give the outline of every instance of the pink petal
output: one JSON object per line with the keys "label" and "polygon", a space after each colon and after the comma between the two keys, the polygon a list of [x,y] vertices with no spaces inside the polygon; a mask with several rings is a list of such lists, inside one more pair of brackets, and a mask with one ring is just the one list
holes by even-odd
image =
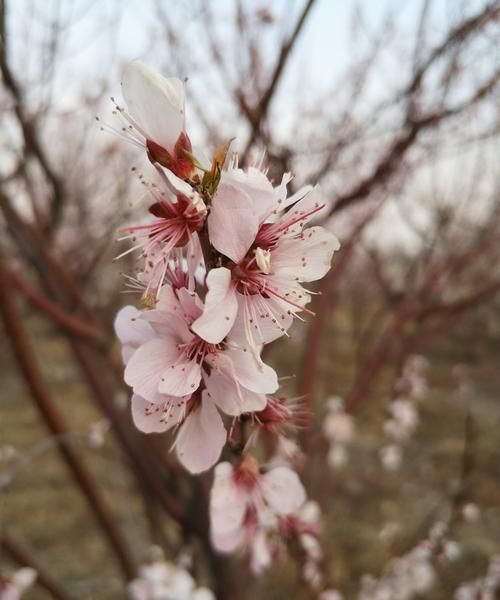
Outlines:
{"label": "pink petal", "polygon": [[[223,185],[232,185],[248,195],[251,200],[254,212],[258,218],[259,222],[263,221],[263,217],[270,213],[272,210],[278,206],[277,202],[278,198],[275,189],[270,181],[264,173],[255,167],[249,167],[246,171],[240,168],[230,169],[223,173],[222,178]],[[286,187],[283,196],[286,196]]]}
{"label": "pink petal", "polygon": [[244,347],[248,345],[257,348],[274,340],[285,334],[293,322],[293,316],[289,312],[288,307],[284,308],[282,301],[272,296],[264,298],[258,294],[250,295],[237,294],[238,310],[234,325],[228,335],[229,339],[237,345]]}
{"label": "pink petal", "polygon": [[186,357],[181,357],[177,356],[167,364],[159,383],[158,389],[160,393],[175,396],[183,396],[192,394],[199,386],[201,379],[201,366],[195,359],[190,360]]}
{"label": "pink petal", "polygon": [[270,565],[272,561],[272,557],[270,549],[270,544],[267,538],[266,530],[259,530],[253,538],[251,544],[251,553],[250,566],[253,573],[258,575]]}
{"label": "pink petal", "polygon": [[330,268],[333,254],[340,246],[338,241],[332,233],[321,227],[317,226],[305,229],[300,237],[282,239],[276,248],[271,252],[271,262],[273,273],[279,278],[289,278],[293,281],[300,281],[305,282],[314,281],[323,277]]}
{"label": "pink petal", "polygon": [[180,310],[180,304],[177,296],[172,286],[170,285],[164,285],[161,290],[159,298],[157,303],[155,307],[155,310],[171,312],[175,312]]}
{"label": "pink petal", "polygon": [[173,194],[174,198],[176,197],[178,193],[181,193],[188,197],[191,197],[193,193],[193,189],[190,184],[185,181],[176,175],[168,169],[158,164],[154,164],[156,169],[166,186],[169,191]]}
{"label": "pink petal", "polygon": [[189,287],[190,291],[194,290],[196,283],[196,278],[200,270],[202,270],[204,266],[204,259],[198,234],[194,233],[187,245],[186,252],[187,269],[189,280]]}
{"label": "pink petal", "polygon": [[145,433],[160,433],[166,431],[178,423],[185,408],[186,399],[176,398],[165,396],[157,394],[165,400],[158,402],[149,402],[137,394],[133,394],[131,402],[132,415],[135,426],[141,431]]}
{"label": "pink petal", "polygon": [[258,394],[238,385],[235,380],[213,370],[209,377],[204,378],[209,396],[224,413],[233,416],[237,416],[243,413],[263,410],[267,402],[265,394]]}
{"label": "pink petal", "polygon": [[171,285],[164,285],[161,291],[159,299],[154,309],[143,312],[143,319],[149,323],[158,336],[173,336],[184,342],[189,342],[192,338],[192,334],[189,330],[186,320],[185,311]]}
{"label": "pink petal", "polygon": [[311,300],[311,296],[296,280],[296,278],[285,277],[281,272],[266,276],[268,288],[272,292],[278,306],[280,307],[281,313],[294,314],[301,311]]}
{"label": "pink petal", "polygon": [[184,130],[185,114],[185,91],[183,82],[176,78],[166,78],[139,61],[134,61],[125,67],[123,75],[122,88],[128,111],[133,119],[141,128],[146,138],[155,142],[171,153],[173,152],[176,141]]}
{"label": "pink petal", "polygon": [[251,198],[243,191],[232,185],[220,184],[212,203],[211,209],[208,218],[208,230],[211,244],[220,252],[237,263],[243,259],[255,239],[258,227],[258,221],[253,209]]}
{"label": "pink petal", "polygon": [[183,316],[186,322],[190,324],[200,316],[203,310],[203,304],[198,295],[194,291],[190,291],[186,288],[180,288],[177,292],[181,308],[183,312]]}
{"label": "pink petal", "polygon": [[309,185],[306,185],[301,188],[294,194],[288,197],[280,207],[282,209],[292,205],[298,202],[304,198],[314,190],[313,186]]}
{"label": "pink petal", "polygon": [[231,552],[239,546],[243,539],[243,524],[247,506],[248,498],[246,494],[236,486],[232,478],[233,468],[228,462],[218,464],[214,472],[214,480],[210,495],[210,514],[211,536],[215,547],[222,552]]}
{"label": "pink petal", "polygon": [[123,345],[122,354],[123,360],[125,364],[136,349],[154,336],[154,332],[150,325],[142,318],[143,313],[133,306],[126,306],[120,310],[115,319],[114,326],[117,335]]}
{"label": "pink petal", "polygon": [[191,328],[198,336],[211,343],[216,344],[222,341],[226,336],[232,327],[235,319],[238,306],[236,295],[235,287],[231,279],[231,271],[223,267],[209,271],[206,281],[208,289],[205,299],[205,304],[203,313],[193,324]]}
{"label": "pink petal", "polygon": [[[304,217],[292,225],[286,230],[286,236],[296,235],[300,233],[306,224],[313,219],[320,217],[324,217],[328,210],[327,204],[318,185],[311,189],[303,189],[298,192],[292,197],[287,200],[286,205],[292,204],[292,200],[297,201],[295,205],[288,211],[280,216],[278,221],[286,223],[293,221],[300,217]],[[305,195],[298,196],[305,191]]]}
{"label": "pink petal", "polygon": [[225,350],[223,354],[226,360],[223,362],[219,360],[216,364],[226,376],[234,378],[244,387],[251,391],[263,394],[275,392],[279,386],[276,372],[270,367],[264,363],[258,362],[251,351],[243,349],[237,348]]}
{"label": "pink petal", "polygon": [[158,392],[161,379],[170,365],[177,359],[178,355],[175,340],[166,337],[164,338],[155,338],[140,346],[131,357],[125,369],[125,382],[133,388],[134,392],[148,400],[154,398]]}
{"label": "pink petal", "polygon": [[221,418],[212,401],[203,393],[201,404],[188,415],[177,436],[176,445],[177,456],[186,469],[195,474],[205,471],[211,467],[217,462],[226,441],[226,432]]}
{"label": "pink petal", "polygon": [[285,515],[297,511],[304,503],[306,499],[305,490],[296,473],[287,467],[277,467],[262,476],[261,483],[262,493],[266,502],[276,513]]}

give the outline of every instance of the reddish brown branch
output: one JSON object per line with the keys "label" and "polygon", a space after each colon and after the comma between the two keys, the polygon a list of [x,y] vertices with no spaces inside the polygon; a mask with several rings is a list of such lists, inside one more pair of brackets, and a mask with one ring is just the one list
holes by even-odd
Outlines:
{"label": "reddish brown branch", "polygon": [[[17,308],[12,298],[9,283],[9,279],[0,260],[0,312],[3,318],[5,330],[9,339],[20,370],[35,402],[47,426],[54,435],[65,437],[69,435],[69,429],[56,408],[39,370],[29,344],[29,340]],[[91,476],[72,447],[66,443],[61,441],[59,445],[60,453],[68,466],[81,489],[116,554],[125,577],[130,580],[135,574],[134,563],[124,538],[113,516],[100,494]]]}
{"label": "reddish brown branch", "polygon": [[283,43],[280,53],[269,84],[266,90],[262,96],[256,108],[252,110],[247,106],[245,101],[240,98],[240,105],[244,114],[249,118],[252,127],[249,139],[242,155],[242,161],[245,161],[252,146],[259,135],[262,124],[266,118],[270,104],[282,75],[293,47],[297,40],[301,32],[305,22],[314,4],[315,0],[308,0],[299,18],[291,35],[285,43]]}
{"label": "reddish brown branch", "polygon": [[185,525],[185,512],[181,504],[169,494],[164,484],[160,465],[151,452],[145,453],[136,435],[130,436],[130,428],[125,426],[122,416],[113,401],[113,391],[106,382],[106,374],[102,370],[102,358],[98,356],[83,342],[74,338],[70,338],[75,357],[81,366],[84,375],[100,407],[113,424],[113,428],[121,444],[131,461],[136,473],[145,483],[148,489],[153,493],[169,515],[180,524]]}
{"label": "reddish brown branch", "polygon": [[6,276],[10,279],[11,283],[37,308],[70,333],[79,337],[101,344],[105,341],[105,336],[98,330],[92,326],[71,315],[30,286],[19,274],[9,269],[5,269]]}
{"label": "reddish brown branch", "polygon": [[343,210],[347,207],[357,203],[369,196],[373,191],[387,183],[400,167],[409,150],[415,143],[418,137],[423,131],[434,128],[440,123],[449,118],[461,113],[493,91],[498,83],[499,75],[498,71],[486,82],[467,100],[452,108],[432,111],[425,115],[416,115],[417,97],[422,81],[431,66],[451,47],[466,40],[474,33],[485,27],[489,23],[497,19],[500,14],[498,3],[494,2],[488,6],[477,15],[465,21],[449,33],[447,37],[429,56],[416,71],[412,80],[401,96],[408,98],[402,131],[387,149],[370,174],[357,183],[352,189],[340,195],[331,210],[331,214]]}
{"label": "reddish brown branch", "polygon": [[73,597],[60,587],[58,583],[48,574],[45,571],[28,553],[4,533],[0,539],[0,547],[17,563],[23,567],[29,567],[33,569],[37,572],[37,578],[36,583],[43,588],[56,600],[72,600]]}
{"label": "reddish brown branch", "polygon": [[34,226],[22,219],[12,206],[9,197],[0,189],[0,206],[11,234],[19,249],[29,262],[35,267],[53,296],[58,298],[62,284],[68,299],[68,308],[78,307],[88,321],[96,323],[95,316],[86,303],[82,295],[81,290],[73,274],[54,257],[49,248],[43,233]]}
{"label": "reddish brown branch", "polygon": [[313,399],[322,342],[328,320],[334,311],[336,302],[334,285],[340,281],[347,268],[354,253],[357,243],[366,227],[374,218],[382,204],[380,203],[368,213],[355,228],[348,242],[342,245],[338,256],[334,260],[332,268],[321,282],[319,289],[319,294],[316,298],[313,309],[316,315],[309,327],[303,355],[302,366],[299,383],[299,393],[303,395],[308,405]]}
{"label": "reddish brown branch", "polygon": [[24,101],[22,91],[15,78],[8,63],[7,52],[6,27],[6,5],[3,1],[0,13],[1,24],[0,29],[2,34],[0,40],[0,70],[5,88],[9,91],[14,101],[14,110],[23,135],[26,156],[34,156],[39,164],[52,190],[51,208],[49,220],[47,224],[47,231],[53,231],[61,221],[64,204],[65,195],[63,182],[52,167],[44,148],[39,139],[36,120],[32,116],[28,119],[24,106]]}

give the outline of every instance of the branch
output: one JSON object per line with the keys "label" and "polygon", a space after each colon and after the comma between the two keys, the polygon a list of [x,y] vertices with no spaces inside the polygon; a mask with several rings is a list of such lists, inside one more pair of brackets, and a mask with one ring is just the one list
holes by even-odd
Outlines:
{"label": "branch", "polygon": [[49,219],[47,223],[48,231],[53,231],[61,221],[65,195],[63,182],[53,169],[39,138],[35,118],[29,119],[26,115],[23,103],[23,95],[20,87],[15,79],[8,63],[7,56],[6,7],[3,0],[0,12],[0,69],[4,85],[11,95],[14,101],[14,110],[23,134],[26,155],[31,155],[35,156],[52,189],[52,198]]}
{"label": "branch", "polygon": [[[20,370],[35,402],[47,426],[55,436],[68,436],[68,427],[57,410],[36,364],[35,358],[31,350],[27,334],[17,308],[11,296],[11,291],[8,277],[0,260],[0,313],[3,318],[5,330],[9,339]],[[115,552],[126,579],[132,579],[135,574],[135,566],[125,540],[113,516],[100,494],[90,474],[72,447],[64,443],[59,443],[59,449],[61,454],[82,491]]]}
{"label": "branch", "polygon": [[44,313],[56,323],[72,334],[96,343],[101,346],[105,341],[105,337],[99,330],[75,317],[69,314],[59,306],[48,299],[34,289],[17,273],[9,269],[5,268],[5,275],[10,281],[33,305]]}
{"label": "branch", "polygon": [[56,600],[72,600],[72,596],[62,589],[58,585],[51,576],[47,574],[31,556],[8,536],[4,532],[0,539],[0,547],[17,563],[21,566],[33,568],[37,573],[37,578],[36,583],[42,587]]}
{"label": "branch", "polygon": [[371,173],[359,182],[349,191],[340,195],[331,210],[330,214],[338,212],[364,199],[375,189],[385,184],[392,175],[397,171],[408,151],[414,144],[420,133],[426,130],[434,128],[443,121],[464,111],[493,91],[499,79],[499,70],[468,99],[457,106],[418,117],[415,114],[415,107],[414,96],[417,94],[424,76],[437,59],[458,42],[464,41],[475,32],[500,15],[500,9],[496,2],[486,8],[478,15],[469,19],[451,31],[445,41],[433,51],[424,63],[417,69],[411,82],[401,97],[408,97],[408,101],[403,130],[399,136],[394,140]]}
{"label": "branch", "polygon": [[315,0],[308,0],[297,22],[293,32],[288,40],[283,43],[271,80],[266,90],[262,96],[256,108],[251,111],[245,103],[239,102],[243,112],[250,120],[252,127],[249,139],[245,148],[242,154],[242,163],[246,160],[251,147],[259,135],[262,124],[266,118],[269,107],[282,75],[292,49],[300,34],[308,15],[314,4]]}

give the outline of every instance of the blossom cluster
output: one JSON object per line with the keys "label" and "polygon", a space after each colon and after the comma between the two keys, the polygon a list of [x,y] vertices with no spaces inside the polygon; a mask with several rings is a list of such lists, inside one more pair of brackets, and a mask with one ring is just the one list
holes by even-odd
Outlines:
{"label": "blossom cluster", "polygon": [[320,279],[329,271],[332,255],[340,246],[332,232],[311,223],[326,207],[320,188],[307,186],[289,195],[290,173],[286,173],[277,184],[271,181],[261,162],[242,169],[228,143],[214,151],[211,159],[192,145],[185,122],[185,83],[177,78],[164,78],[139,61],[125,68],[122,84],[125,108],[115,103],[115,114],[121,125],[113,130],[142,150],[153,166],[154,180],[139,175],[146,192],[144,218],[123,230],[120,240],[132,242],[117,258],[136,253],[134,273],[127,275],[129,287],[140,292],[142,307],[127,306],[118,313],[114,326],[122,344],[126,383],[132,388],[131,408],[135,426],[145,433],[174,432],[177,458],[194,475],[215,466],[237,423],[244,450],[233,465],[225,461],[217,466],[211,497],[212,536],[216,548],[226,552],[242,547],[249,553],[254,571],[260,571],[280,550],[275,538],[296,536],[306,547],[307,564],[312,566],[319,551],[315,546],[316,529],[309,516],[301,514],[306,498],[297,474],[287,466],[263,469],[247,451],[263,429],[284,445],[286,431],[298,416],[297,404],[282,397],[277,372],[262,359],[263,346],[287,334],[292,322],[308,309],[312,294],[302,285]]}
{"label": "blossom cluster", "polygon": [[348,458],[348,447],[352,440],[354,432],[354,423],[352,417],[344,409],[344,403],[342,398],[335,396],[327,400],[327,414],[323,422],[323,433],[329,445],[329,449],[327,457],[327,461],[330,467],[334,469],[342,468],[347,462]]}
{"label": "blossom cluster", "polygon": [[152,557],[150,561],[140,567],[138,577],[128,584],[127,592],[131,600],[165,600],[171,598],[177,600],[215,600],[214,594],[207,587],[197,587],[194,579],[186,569],[170,561],[166,561],[160,548],[154,547],[152,551]]}
{"label": "blossom cluster", "polygon": [[476,579],[472,581],[466,582],[460,585],[455,592],[454,596],[454,600],[495,600],[500,592],[500,555],[493,555],[490,560],[487,572],[484,577]]}
{"label": "blossom cluster", "polygon": [[[364,575],[361,580],[361,588],[357,600],[411,600],[429,592],[437,581],[438,571],[436,567],[457,560],[461,555],[461,547],[456,541],[449,538],[449,523],[442,521],[436,521],[430,529],[426,538],[421,541],[403,555],[392,560],[378,579],[368,574]],[[386,525],[380,533],[380,537],[390,544],[399,531],[399,527],[394,522]]]}
{"label": "blossom cluster", "polygon": [[387,409],[389,414],[384,424],[384,432],[387,442],[379,451],[380,460],[384,469],[388,471],[396,471],[400,468],[403,458],[403,444],[411,438],[419,423],[419,417],[417,403],[428,389],[426,374],[428,364],[425,358],[419,355],[410,355],[404,363],[401,374],[394,387],[394,396]]}

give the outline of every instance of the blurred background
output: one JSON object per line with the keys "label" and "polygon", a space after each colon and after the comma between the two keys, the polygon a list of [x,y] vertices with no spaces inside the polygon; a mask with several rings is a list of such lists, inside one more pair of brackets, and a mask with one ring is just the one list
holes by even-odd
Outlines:
{"label": "blurred background", "polygon": [[[259,578],[252,577],[239,558],[218,556],[209,546],[206,507],[211,475],[189,478],[168,452],[171,439],[139,434],[131,423],[119,352],[112,327],[117,308],[139,297],[124,294],[123,272],[132,271],[133,258],[115,263],[117,229],[141,217],[140,184],[131,167],[148,174],[151,168],[135,148],[100,128],[100,122],[113,124],[111,96],[119,103],[121,68],[137,57],[167,75],[187,78],[187,129],[194,144],[211,152],[233,136],[243,164],[259,157],[264,149],[272,177],[293,170],[292,191],[306,183],[321,183],[330,210],[324,223],[343,243],[329,274],[316,288],[315,318],[296,323],[291,337],[269,346],[267,359],[285,376],[289,395],[306,397],[312,426],[297,433],[303,452],[295,462],[310,497],[321,503],[324,578],[349,598],[359,598],[370,576],[384,578],[394,557],[404,555],[441,525],[455,545],[436,558],[433,584],[417,593],[383,597],[451,599],[462,582],[485,575],[491,557],[500,552],[500,244],[499,147],[500,2],[479,0],[344,0],[200,1],[136,0],[0,0],[0,310],[2,319],[0,336],[0,577],[23,565],[36,566],[39,582],[25,594],[29,598],[119,599],[153,543],[173,559],[189,547],[195,576],[216,591],[219,600],[313,598],[292,561],[281,561]],[[354,430],[340,435],[330,419],[343,405]]]}

